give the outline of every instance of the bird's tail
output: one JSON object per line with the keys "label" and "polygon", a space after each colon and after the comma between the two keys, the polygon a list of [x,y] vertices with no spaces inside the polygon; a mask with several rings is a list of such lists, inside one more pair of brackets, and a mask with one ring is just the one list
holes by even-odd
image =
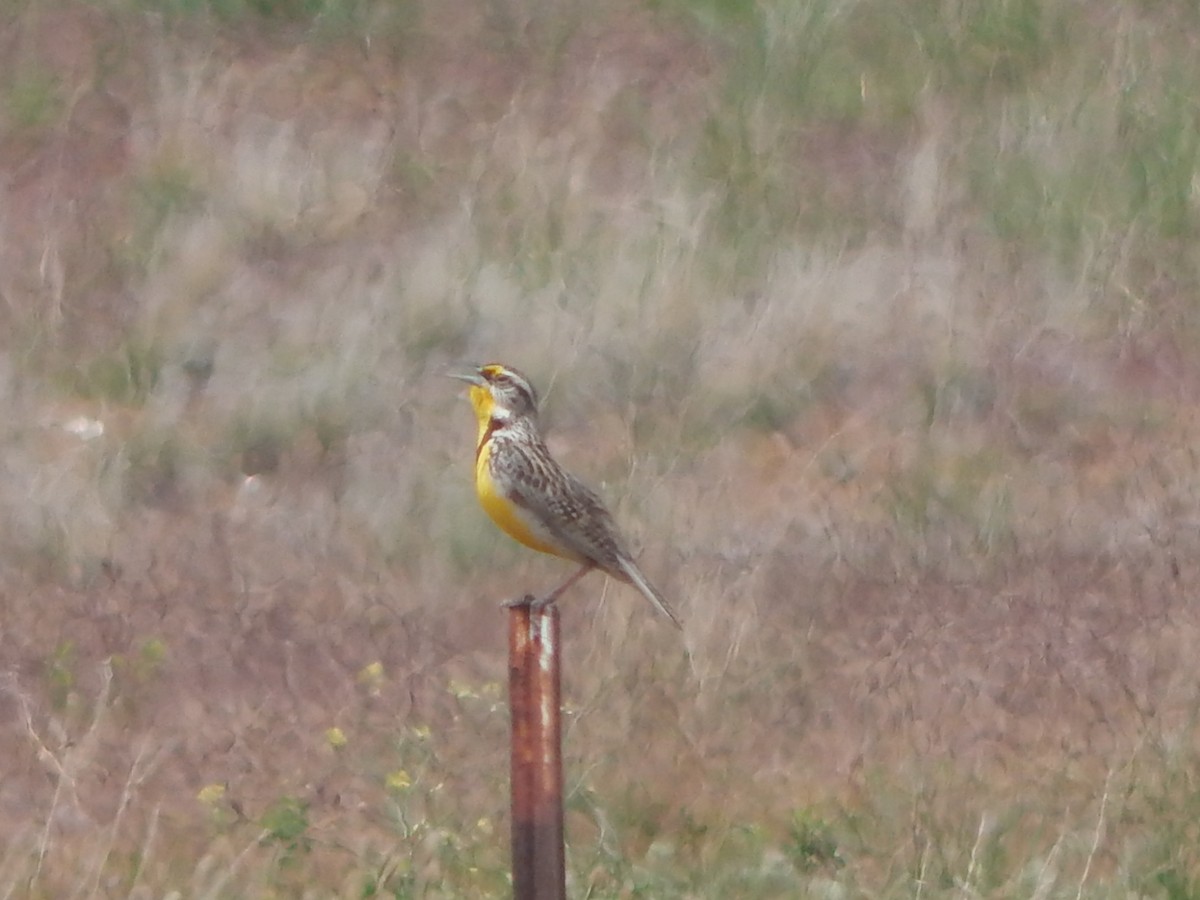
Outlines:
{"label": "bird's tail", "polygon": [[678,628],[682,631],[682,624],[670,605],[657,589],[652,586],[638,567],[632,560],[622,556],[619,560],[620,568],[631,584],[638,588],[647,599]]}

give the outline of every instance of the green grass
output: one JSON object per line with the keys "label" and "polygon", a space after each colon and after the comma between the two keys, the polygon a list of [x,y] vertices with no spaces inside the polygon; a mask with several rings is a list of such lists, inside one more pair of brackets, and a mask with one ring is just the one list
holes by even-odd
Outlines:
{"label": "green grass", "polygon": [[30,132],[39,130],[55,123],[61,115],[64,103],[61,86],[57,78],[52,73],[31,68],[21,73],[7,88],[4,95],[4,105],[7,119],[16,130]]}
{"label": "green grass", "polygon": [[151,342],[137,338],[133,338],[112,352],[73,368],[61,376],[65,389],[86,400],[131,407],[143,407],[159,385],[164,361],[162,349]]}
{"label": "green grass", "polygon": [[[261,23],[265,25],[300,24],[312,27],[314,36],[329,34],[340,36],[363,26],[375,9],[382,5],[361,0],[122,0],[143,10],[174,18],[182,23],[199,18],[208,18],[223,24]],[[408,10],[415,5],[405,0],[398,0],[393,6],[410,16]]]}

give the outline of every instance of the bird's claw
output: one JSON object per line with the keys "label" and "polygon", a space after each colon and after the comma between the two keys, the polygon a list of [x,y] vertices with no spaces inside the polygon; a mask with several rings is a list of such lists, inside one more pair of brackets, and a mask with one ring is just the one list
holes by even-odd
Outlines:
{"label": "bird's claw", "polygon": [[556,603],[557,598],[552,595],[541,598],[531,599],[530,606],[531,610],[535,612],[541,612],[552,606]]}
{"label": "bird's claw", "polygon": [[553,594],[545,597],[537,598],[529,594],[523,595],[525,596],[504,601],[501,606],[508,609],[515,608],[527,607],[533,612],[542,612],[555,603],[557,599]]}

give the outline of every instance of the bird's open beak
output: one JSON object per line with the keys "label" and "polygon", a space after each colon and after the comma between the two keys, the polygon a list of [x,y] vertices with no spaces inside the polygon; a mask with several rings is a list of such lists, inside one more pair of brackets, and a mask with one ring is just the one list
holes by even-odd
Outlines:
{"label": "bird's open beak", "polygon": [[466,382],[473,385],[482,386],[486,383],[482,376],[477,372],[467,374],[461,373],[447,373],[447,377]]}

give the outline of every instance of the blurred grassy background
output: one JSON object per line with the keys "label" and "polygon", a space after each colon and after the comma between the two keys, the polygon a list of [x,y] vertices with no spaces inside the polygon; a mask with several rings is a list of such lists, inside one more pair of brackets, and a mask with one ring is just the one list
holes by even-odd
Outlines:
{"label": "blurred grassy background", "polygon": [[0,889],[6,897],[483,897],[507,893],[505,654],[500,600],[559,578],[561,565],[513,546],[486,521],[468,487],[475,425],[444,371],[499,359],[525,370],[542,390],[553,449],[606,495],[687,624],[682,641],[627,590],[589,578],[565,604],[569,889],[575,897],[1200,897],[1197,563],[1200,78],[1200,12],[1183,2],[768,0],[490,0],[8,0],[0,15],[0,539],[5,612],[0,639]]}

